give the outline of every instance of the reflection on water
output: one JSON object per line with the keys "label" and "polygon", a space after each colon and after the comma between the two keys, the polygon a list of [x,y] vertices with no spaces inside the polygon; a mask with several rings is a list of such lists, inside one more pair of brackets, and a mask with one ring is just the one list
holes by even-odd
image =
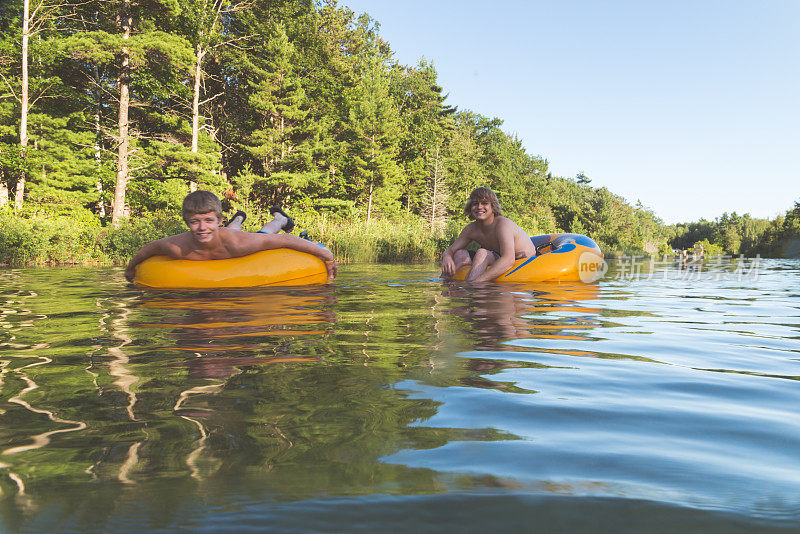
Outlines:
{"label": "reflection on water", "polygon": [[[494,285],[475,287],[453,285],[443,293],[453,301],[462,304],[452,311],[471,323],[471,331],[481,339],[475,346],[476,350],[497,348],[507,340],[522,338],[585,339],[585,331],[600,323],[591,319],[601,311],[584,302],[599,298],[600,288],[597,284],[567,283],[555,284],[532,283],[503,286],[501,291]],[[553,324],[551,318],[554,313],[571,315],[574,319],[565,324]]]}
{"label": "reflection on water", "polygon": [[[3,530],[43,530],[57,525],[74,530],[133,530],[183,527],[236,530],[267,520],[288,530],[365,530],[394,516],[393,507],[415,507],[421,515],[404,514],[401,530],[417,531],[438,521],[453,526],[450,508],[470,508],[470,525],[520,525],[538,507],[542,530],[563,530],[564,520],[543,512],[560,509],[576,518],[583,511],[608,518],[588,525],[575,521],[573,531],[629,531],[636,513],[672,518],[681,532],[730,532],[737,528],[791,529],[800,525],[798,508],[800,427],[793,416],[798,401],[800,302],[797,262],[768,262],[758,281],[722,281],[710,275],[687,280],[656,276],[641,281],[610,274],[600,284],[535,284],[470,286],[439,281],[432,266],[349,266],[334,285],[233,291],[150,292],[124,285],[120,270],[99,268],[7,270],[0,272],[0,512]],[[509,497],[477,501],[476,493]],[[353,509],[371,508],[370,520]]]}
{"label": "reflection on water", "polygon": [[328,338],[331,332],[325,329],[336,320],[331,310],[335,302],[331,287],[317,287],[301,291],[271,290],[205,293],[146,294],[138,305],[158,312],[159,323],[138,323],[139,328],[152,329],[167,338],[165,345],[156,349],[167,351],[181,350],[194,353],[182,363],[195,377],[227,377],[237,372],[239,367],[246,365],[286,362],[318,361],[321,357],[317,352],[298,351],[296,344],[306,340],[317,343]]}

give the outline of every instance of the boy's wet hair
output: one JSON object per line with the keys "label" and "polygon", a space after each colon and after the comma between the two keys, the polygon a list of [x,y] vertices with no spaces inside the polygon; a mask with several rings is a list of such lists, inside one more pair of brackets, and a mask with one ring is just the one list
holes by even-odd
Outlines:
{"label": "boy's wet hair", "polygon": [[185,222],[192,216],[198,214],[213,212],[217,215],[218,219],[222,220],[222,208],[221,203],[217,196],[207,191],[199,190],[188,194],[183,200],[182,209],[182,216]]}
{"label": "boy's wet hair", "polygon": [[502,209],[495,193],[491,189],[484,187],[479,187],[473,190],[464,208],[464,214],[470,219],[474,219],[471,212],[472,207],[475,202],[486,201],[490,203],[492,208],[493,214],[496,216],[502,216]]}

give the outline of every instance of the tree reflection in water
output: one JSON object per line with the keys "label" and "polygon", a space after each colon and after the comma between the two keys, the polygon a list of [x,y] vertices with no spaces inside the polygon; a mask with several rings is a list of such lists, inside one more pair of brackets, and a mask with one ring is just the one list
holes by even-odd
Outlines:
{"label": "tree reflection in water", "polygon": [[[206,292],[144,292],[132,288],[123,292],[101,272],[50,272],[43,279],[20,281],[36,287],[37,297],[26,302],[28,316],[49,313],[42,327],[25,329],[20,310],[2,315],[18,345],[29,347],[47,338],[49,364],[25,370],[38,385],[36,403],[64,422],[80,422],[86,427],[55,436],[35,457],[26,452],[3,456],[7,476],[0,483],[5,494],[17,494],[23,486],[28,496],[43,504],[61,502],[69,512],[103,518],[128,498],[156,499],[164,513],[183,499],[193,499],[198,491],[219,495],[231,490],[296,499],[317,494],[344,495],[378,492],[418,493],[443,491],[445,487],[510,487],[511,482],[487,474],[448,476],[436,471],[389,464],[381,460],[403,449],[432,449],[455,441],[500,441],[518,438],[492,428],[445,428],[425,425],[439,410],[443,402],[415,394],[413,384],[501,389],[526,393],[513,385],[485,378],[508,367],[530,365],[486,357],[462,358],[462,351],[497,349],[505,340],[529,336],[576,335],[590,323],[556,329],[529,317],[546,308],[583,309],[576,301],[592,298],[591,290],[540,288],[493,289],[446,286],[428,278],[389,284],[367,272],[364,279],[318,287]],[[1,441],[4,449],[26,445],[35,436],[55,430],[56,419],[25,420],[12,416],[13,380],[2,383],[7,426]],[[21,517],[19,509],[3,517]],[[123,495],[116,485],[122,483],[128,488]]]}

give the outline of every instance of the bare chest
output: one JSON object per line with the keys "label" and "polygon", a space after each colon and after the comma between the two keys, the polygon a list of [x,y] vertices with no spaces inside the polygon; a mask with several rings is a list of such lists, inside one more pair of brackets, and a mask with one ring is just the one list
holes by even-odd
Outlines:
{"label": "bare chest", "polygon": [[495,227],[489,228],[483,228],[479,227],[474,232],[471,238],[484,248],[492,250],[497,250],[499,246],[499,241]]}
{"label": "bare chest", "polygon": [[221,259],[226,259],[232,257],[232,256],[227,247],[223,245],[204,247],[198,246],[194,243],[186,243],[181,248],[180,257],[188,260],[199,261]]}

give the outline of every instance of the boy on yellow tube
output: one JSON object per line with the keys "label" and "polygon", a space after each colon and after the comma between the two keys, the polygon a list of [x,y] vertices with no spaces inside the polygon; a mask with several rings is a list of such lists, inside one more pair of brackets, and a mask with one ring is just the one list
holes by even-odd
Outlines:
{"label": "boy on yellow tube", "polygon": [[294,222],[279,208],[271,209],[274,219],[270,221],[258,232],[252,233],[242,231],[241,226],[245,217],[244,213],[238,211],[227,227],[221,227],[222,207],[219,199],[214,194],[207,191],[196,191],[184,197],[182,215],[190,231],[146,243],[131,259],[125,271],[125,276],[128,281],[133,281],[137,265],[148,258],[158,255],[162,255],[177,259],[202,261],[243,257],[260,251],[281,248],[292,249],[319,257],[325,264],[329,280],[335,278],[338,268],[337,262],[330,251],[309,241],[287,233],[279,234],[282,229],[291,230]]}
{"label": "boy on yellow tube", "polygon": [[[502,215],[502,210],[496,195],[492,190],[485,187],[477,187],[471,194],[464,208],[465,215],[474,221],[466,226],[452,245],[444,252],[442,262],[442,277],[451,278],[459,268],[465,265],[471,265],[471,269],[467,274],[466,281],[481,282],[493,280],[510,269],[517,259],[536,256],[536,249],[528,235],[515,223]],[[481,246],[472,259],[466,248],[473,240]]]}

